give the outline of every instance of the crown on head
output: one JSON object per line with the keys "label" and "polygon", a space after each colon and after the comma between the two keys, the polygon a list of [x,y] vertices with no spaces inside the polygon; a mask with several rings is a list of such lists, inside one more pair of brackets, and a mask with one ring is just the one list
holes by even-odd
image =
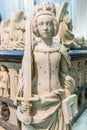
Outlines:
{"label": "crown on head", "polygon": [[55,4],[49,3],[44,3],[40,5],[37,5],[35,6],[34,15],[37,16],[44,14],[48,14],[51,15],[56,16],[56,9],[54,5]]}

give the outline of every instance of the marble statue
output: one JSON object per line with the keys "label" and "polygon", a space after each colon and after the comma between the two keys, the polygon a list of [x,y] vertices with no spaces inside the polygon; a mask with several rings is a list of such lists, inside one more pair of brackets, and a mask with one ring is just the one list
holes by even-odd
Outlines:
{"label": "marble statue", "polygon": [[1,41],[0,50],[24,50],[25,44],[25,29],[26,17],[23,11],[17,11],[13,13],[12,13],[10,18],[5,20],[2,20],[1,25],[1,32],[0,30],[1,37]]}
{"label": "marble statue", "polygon": [[[57,34],[54,38],[54,40],[58,41],[62,44],[68,49],[72,49],[70,48],[76,49],[81,48],[79,44],[78,46],[78,44],[74,42],[74,38],[73,27],[71,16],[70,18],[69,13],[67,7],[68,9],[68,2],[64,1],[66,2],[63,2],[62,6],[59,10],[61,11],[61,17],[59,23],[58,33]],[[57,17],[60,15],[55,16]],[[58,11],[57,13],[59,14]]]}
{"label": "marble statue", "polygon": [[10,99],[14,100],[16,96],[17,91],[18,79],[19,75],[17,71],[18,70],[12,69],[10,67],[9,71],[10,81]]}
{"label": "marble statue", "polygon": [[26,19],[25,15],[23,11],[16,11],[18,12],[14,12],[11,16],[10,32],[10,43],[9,43],[11,47],[12,45],[13,50],[14,48],[18,49],[16,48],[20,49],[22,49],[20,48],[24,49],[24,41],[25,43],[24,39],[25,40],[24,36],[25,30],[25,25]]}
{"label": "marble statue", "polygon": [[76,32],[75,31],[75,35],[74,42],[78,44],[81,48],[82,49],[87,49],[87,42],[83,35]]}
{"label": "marble statue", "polygon": [[72,42],[73,42],[74,36],[74,34],[72,32],[72,21],[70,17],[68,16],[66,16],[64,17],[62,22],[60,22],[59,31],[58,31],[60,38],[60,42],[66,46],[67,47],[68,45],[69,47]]}
{"label": "marble statue", "polygon": [[[23,81],[21,82],[23,83],[19,83],[19,88],[17,94],[16,100],[18,100],[18,104],[17,115],[18,119],[22,122],[22,130],[69,130],[71,129],[69,125],[64,122],[64,118],[62,111],[62,106],[61,104],[63,99],[72,95],[75,87],[75,83],[73,78],[69,75],[68,71],[71,66],[70,58],[67,52],[67,49],[61,44],[57,42],[53,41],[53,37],[57,34],[58,24],[56,18],[56,10],[54,4],[49,3],[47,4],[45,3],[41,5],[37,5],[35,8],[33,17],[29,17],[28,26],[26,36],[26,40],[24,56],[22,62],[21,74],[19,77],[19,82]],[[35,38],[34,43],[32,39],[33,34],[34,32]]]}
{"label": "marble statue", "polygon": [[1,66],[0,67],[0,94],[1,92],[0,96],[5,97],[9,97],[10,95],[9,94],[10,84],[10,80],[8,68],[4,65],[3,65]]}
{"label": "marble statue", "polygon": [[5,19],[7,20],[3,20],[1,23],[1,32],[0,30],[1,36],[1,44],[0,49],[4,49],[5,48],[6,49],[7,48],[10,41],[10,35],[9,37],[10,33],[10,19]]}

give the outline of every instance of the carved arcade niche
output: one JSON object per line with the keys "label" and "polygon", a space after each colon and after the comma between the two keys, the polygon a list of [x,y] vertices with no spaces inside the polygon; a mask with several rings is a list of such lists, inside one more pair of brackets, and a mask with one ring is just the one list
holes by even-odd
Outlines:
{"label": "carved arcade niche", "polygon": [[[8,127],[6,128],[11,129],[11,127],[14,127],[14,129],[19,129],[18,122],[16,115],[16,105],[15,107],[14,103],[18,89],[17,85],[18,86],[19,71],[20,67],[19,67],[18,63],[14,62],[16,63],[12,63],[14,65],[10,65],[11,63],[10,63],[8,58],[7,57],[8,61],[9,62],[4,62],[0,59],[3,64],[0,63],[0,125],[3,127]],[[15,69],[14,64],[17,64]],[[7,120],[7,125],[6,123]],[[17,56],[16,58],[18,58]],[[2,122],[4,123],[1,123]]]}
{"label": "carved arcade niche", "polygon": [[70,75],[72,75],[72,76],[75,80],[75,92],[78,96],[78,103],[79,109],[80,109],[82,105],[86,102],[87,98],[87,57],[86,59],[87,54],[85,50],[83,51],[84,50],[80,51],[73,51],[73,55],[70,57],[72,57],[71,64],[72,62],[72,66],[70,70],[69,71]]}

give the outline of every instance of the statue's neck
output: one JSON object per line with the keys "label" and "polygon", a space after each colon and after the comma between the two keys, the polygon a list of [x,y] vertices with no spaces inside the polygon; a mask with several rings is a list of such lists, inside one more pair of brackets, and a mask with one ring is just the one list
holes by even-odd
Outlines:
{"label": "statue's neck", "polygon": [[41,40],[42,44],[49,46],[52,46],[52,41],[53,43],[52,39],[47,39],[45,40],[43,39]]}

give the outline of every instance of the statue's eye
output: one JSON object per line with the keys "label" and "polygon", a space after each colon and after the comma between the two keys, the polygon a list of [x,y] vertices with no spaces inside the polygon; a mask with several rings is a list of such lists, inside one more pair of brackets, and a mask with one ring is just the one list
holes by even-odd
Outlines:
{"label": "statue's eye", "polygon": [[37,25],[41,26],[45,23],[41,22]]}
{"label": "statue's eye", "polygon": [[47,23],[48,26],[52,26],[54,24],[50,21],[48,22]]}

